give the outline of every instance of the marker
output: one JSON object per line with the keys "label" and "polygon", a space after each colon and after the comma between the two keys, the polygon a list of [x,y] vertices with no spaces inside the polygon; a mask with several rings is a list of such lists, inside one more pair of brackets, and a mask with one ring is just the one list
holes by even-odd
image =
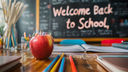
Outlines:
{"label": "marker", "polygon": [[58,59],[59,59],[60,55],[59,55],[46,67],[48,68],[44,68],[46,69],[42,72],[49,72],[50,70]]}
{"label": "marker", "polygon": [[72,56],[69,56],[71,66],[72,72],[77,72],[77,70],[74,62]]}
{"label": "marker", "polygon": [[60,69],[59,67],[59,72],[64,72],[65,61],[65,57],[64,56],[61,62]]}
{"label": "marker", "polygon": [[61,56],[53,67],[50,72],[56,72],[56,70],[58,67],[60,62],[64,55],[64,54],[63,52]]}

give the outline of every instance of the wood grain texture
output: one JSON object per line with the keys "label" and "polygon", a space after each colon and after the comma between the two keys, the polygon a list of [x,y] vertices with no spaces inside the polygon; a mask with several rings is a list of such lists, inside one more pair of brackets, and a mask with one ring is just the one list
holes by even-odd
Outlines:
{"label": "wood grain texture", "polygon": [[[10,72],[42,72],[58,54],[61,55],[61,53],[54,53],[47,59],[42,60],[38,60],[32,56],[31,52],[29,51],[15,50],[16,51],[4,50],[1,49],[0,52],[0,56],[8,56],[6,55],[10,56],[17,55],[15,56],[19,56],[23,57],[21,59],[21,65],[17,65],[8,70]],[[65,72],[71,72],[71,67],[70,65],[69,56],[72,56],[74,59],[75,64],[78,71],[79,72],[106,72],[105,69],[96,62],[95,59],[96,58],[94,54],[96,53],[89,53],[89,54],[90,55],[86,56],[87,54],[85,53],[65,53],[66,62],[65,67]]]}
{"label": "wood grain texture", "polygon": [[39,17],[40,12],[39,7],[40,9],[40,0],[36,0],[36,31],[39,32],[39,21],[40,15]]}

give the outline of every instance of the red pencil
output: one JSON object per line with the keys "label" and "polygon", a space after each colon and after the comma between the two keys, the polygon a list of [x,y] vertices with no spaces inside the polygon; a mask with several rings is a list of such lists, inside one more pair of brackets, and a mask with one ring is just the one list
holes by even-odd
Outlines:
{"label": "red pencil", "polygon": [[71,66],[72,72],[77,72],[77,70],[74,62],[72,56],[69,56]]}

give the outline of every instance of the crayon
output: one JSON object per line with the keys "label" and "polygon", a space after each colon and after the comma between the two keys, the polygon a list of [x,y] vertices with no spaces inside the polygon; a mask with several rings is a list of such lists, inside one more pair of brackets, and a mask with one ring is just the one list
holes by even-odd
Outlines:
{"label": "crayon", "polygon": [[77,72],[77,70],[74,62],[72,56],[69,56],[71,66],[72,72]]}
{"label": "crayon", "polygon": [[50,72],[56,72],[56,71],[58,67],[60,62],[64,55],[64,54],[63,52],[61,56],[53,67]]}
{"label": "crayon", "polygon": [[59,67],[59,72],[64,72],[64,68],[65,62],[65,58],[64,56],[61,62],[60,69]]}
{"label": "crayon", "polygon": [[59,55],[47,66],[49,67],[45,68],[46,69],[42,72],[49,72],[50,70],[58,59],[59,59],[60,55]]}

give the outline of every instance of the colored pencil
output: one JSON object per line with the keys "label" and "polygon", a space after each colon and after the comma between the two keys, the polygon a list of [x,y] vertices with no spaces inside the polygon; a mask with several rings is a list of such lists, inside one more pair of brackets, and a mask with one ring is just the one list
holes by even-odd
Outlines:
{"label": "colored pencil", "polygon": [[56,72],[56,71],[58,67],[60,62],[64,55],[64,54],[63,52],[61,56],[53,67],[50,72]]}
{"label": "colored pencil", "polygon": [[59,58],[61,56],[59,55],[47,66],[49,67],[45,68],[46,69],[42,72],[49,72],[50,70],[54,65]]}
{"label": "colored pencil", "polygon": [[64,56],[61,62],[60,69],[59,67],[59,72],[64,72],[64,68],[65,62],[65,58]]}
{"label": "colored pencil", "polygon": [[77,72],[77,70],[74,62],[72,56],[69,56],[71,66],[72,72]]}

